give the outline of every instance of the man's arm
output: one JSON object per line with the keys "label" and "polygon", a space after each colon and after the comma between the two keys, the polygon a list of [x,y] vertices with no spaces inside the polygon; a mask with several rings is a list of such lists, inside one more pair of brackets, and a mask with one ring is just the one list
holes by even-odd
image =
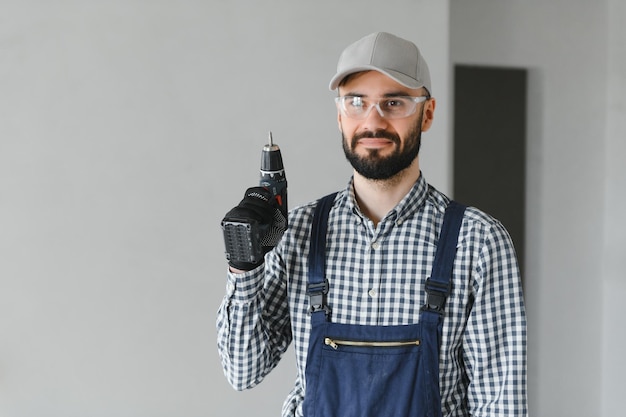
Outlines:
{"label": "man's arm", "polygon": [[514,249],[509,235],[502,225],[496,222],[487,233],[480,254],[480,260],[474,273],[475,287],[476,293],[473,307],[469,317],[464,339],[464,358],[469,379],[468,406],[472,416],[527,416],[526,381],[526,317],[520,275]]}
{"label": "man's arm", "polygon": [[[225,375],[232,386],[238,390],[254,387],[276,366],[291,341],[291,333],[284,272],[277,252],[272,250],[281,238],[286,226],[286,220],[278,207],[274,196],[264,187],[251,187],[246,192],[240,203],[225,215],[221,225],[240,224],[255,225],[255,232],[249,236],[254,242],[239,241],[240,235],[226,237],[226,228],[224,233],[227,249],[234,240],[237,244],[233,246],[234,252],[228,254],[229,271],[227,277],[227,291],[218,311],[217,322],[218,348]],[[245,245],[262,246],[261,257],[255,252],[253,257],[241,257],[239,246],[248,247]]]}

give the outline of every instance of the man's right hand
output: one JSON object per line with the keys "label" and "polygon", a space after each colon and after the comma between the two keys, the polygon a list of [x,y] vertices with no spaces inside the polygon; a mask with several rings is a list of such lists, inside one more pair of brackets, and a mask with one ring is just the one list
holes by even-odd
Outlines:
{"label": "man's right hand", "polygon": [[266,188],[258,186],[248,188],[241,202],[227,213],[222,221],[222,225],[229,223],[237,223],[253,225],[252,232],[249,237],[254,242],[243,242],[243,244],[258,248],[251,257],[244,259],[239,259],[233,254],[228,253],[228,242],[226,243],[227,251],[227,258],[231,269],[238,271],[249,271],[263,263],[265,254],[273,248],[279,241],[286,228],[286,220],[279,208],[275,198]]}

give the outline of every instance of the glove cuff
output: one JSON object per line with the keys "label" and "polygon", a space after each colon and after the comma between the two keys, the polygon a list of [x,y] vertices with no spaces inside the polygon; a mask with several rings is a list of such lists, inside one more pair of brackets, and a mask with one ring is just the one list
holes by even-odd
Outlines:
{"label": "glove cuff", "polygon": [[264,263],[264,257],[257,263],[246,262],[238,261],[229,261],[228,263],[231,268],[241,271],[246,272],[250,271],[257,268],[258,267]]}

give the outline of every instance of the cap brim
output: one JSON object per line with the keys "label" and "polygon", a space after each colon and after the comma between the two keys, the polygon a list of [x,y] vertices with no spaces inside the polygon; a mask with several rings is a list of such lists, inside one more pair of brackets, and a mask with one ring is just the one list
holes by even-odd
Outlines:
{"label": "cap brim", "polygon": [[424,83],[402,73],[396,71],[383,69],[373,66],[361,66],[351,68],[338,73],[331,79],[329,86],[330,91],[337,89],[342,80],[349,75],[359,72],[367,71],[371,71],[371,70],[379,72],[389,77],[404,86],[413,89],[424,87]]}

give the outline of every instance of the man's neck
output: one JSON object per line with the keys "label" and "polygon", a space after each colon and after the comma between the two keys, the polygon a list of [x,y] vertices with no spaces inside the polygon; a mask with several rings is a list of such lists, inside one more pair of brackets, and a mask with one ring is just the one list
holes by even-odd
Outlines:
{"label": "man's neck", "polygon": [[355,172],[353,181],[355,194],[357,202],[362,213],[370,219],[376,225],[402,200],[415,184],[419,177],[420,172],[417,158],[412,165],[392,178],[385,180],[371,180],[366,178]]}

